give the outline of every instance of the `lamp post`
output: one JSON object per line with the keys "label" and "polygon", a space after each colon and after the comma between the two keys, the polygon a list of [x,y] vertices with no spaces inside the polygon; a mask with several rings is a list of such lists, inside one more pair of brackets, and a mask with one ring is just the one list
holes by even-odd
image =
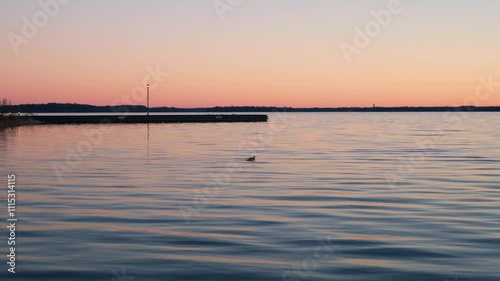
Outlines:
{"label": "lamp post", "polygon": [[150,86],[151,85],[147,84],[147,115],[149,118],[149,98]]}

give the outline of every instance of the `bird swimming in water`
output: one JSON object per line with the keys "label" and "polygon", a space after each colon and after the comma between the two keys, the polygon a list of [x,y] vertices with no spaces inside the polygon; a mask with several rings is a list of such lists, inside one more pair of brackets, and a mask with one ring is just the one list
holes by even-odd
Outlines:
{"label": "bird swimming in water", "polygon": [[253,157],[247,158],[246,161],[253,162],[255,162],[256,158],[254,155]]}

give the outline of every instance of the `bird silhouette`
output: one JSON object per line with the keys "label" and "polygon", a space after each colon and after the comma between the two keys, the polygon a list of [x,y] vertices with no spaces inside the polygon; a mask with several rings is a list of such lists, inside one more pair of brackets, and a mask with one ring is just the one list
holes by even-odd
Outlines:
{"label": "bird silhouette", "polygon": [[247,158],[246,161],[253,162],[255,162],[256,158],[254,155],[253,157]]}

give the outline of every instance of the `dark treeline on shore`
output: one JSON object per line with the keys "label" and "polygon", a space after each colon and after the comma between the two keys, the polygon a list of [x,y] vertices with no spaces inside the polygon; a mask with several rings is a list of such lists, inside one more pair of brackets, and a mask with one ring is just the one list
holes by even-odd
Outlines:
{"label": "dark treeline on shore", "polygon": [[[283,107],[261,106],[226,106],[222,107],[221,106],[206,108],[186,108],[160,107],[150,108],[149,112],[166,112],[202,112],[206,113],[215,112],[271,112],[276,111],[299,112],[434,112],[455,111],[459,110],[468,111],[495,112],[500,112],[500,106],[494,106],[478,107],[470,106],[448,107],[350,107],[328,108],[299,108]],[[147,107],[140,105],[102,106],[87,105],[83,104],[55,103],[50,103],[46,104],[30,104],[12,105],[4,106],[3,112],[41,113],[114,113],[133,112],[138,113],[147,111]]]}

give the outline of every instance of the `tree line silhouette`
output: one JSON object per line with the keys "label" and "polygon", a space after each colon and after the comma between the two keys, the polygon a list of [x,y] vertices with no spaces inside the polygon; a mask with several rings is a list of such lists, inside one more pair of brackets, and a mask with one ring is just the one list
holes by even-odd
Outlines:
{"label": "tree line silhouette", "polygon": [[[407,106],[403,107],[326,107],[301,108],[266,106],[218,106],[214,107],[185,108],[165,107],[158,107],[150,108],[149,111],[157,113],[164,112],[204,112],[208,113],[213,112],[271,112],[276,111],[299,112],[433,112],[456,111],[469,111],[496,112],[500,111],[500,106],[486,106],[482,107],[468,106],[446,107],[448,106],[432,107],[411,107]],[[10,105],[8,101],[4,99],[0,108],[0,112],[45,113],[118,113],[131,112],[136,113],[143,112],[147,112],[147,107],[142,105],[97,106],[93,105],[70,103],[25,104],[17,105]]]}

